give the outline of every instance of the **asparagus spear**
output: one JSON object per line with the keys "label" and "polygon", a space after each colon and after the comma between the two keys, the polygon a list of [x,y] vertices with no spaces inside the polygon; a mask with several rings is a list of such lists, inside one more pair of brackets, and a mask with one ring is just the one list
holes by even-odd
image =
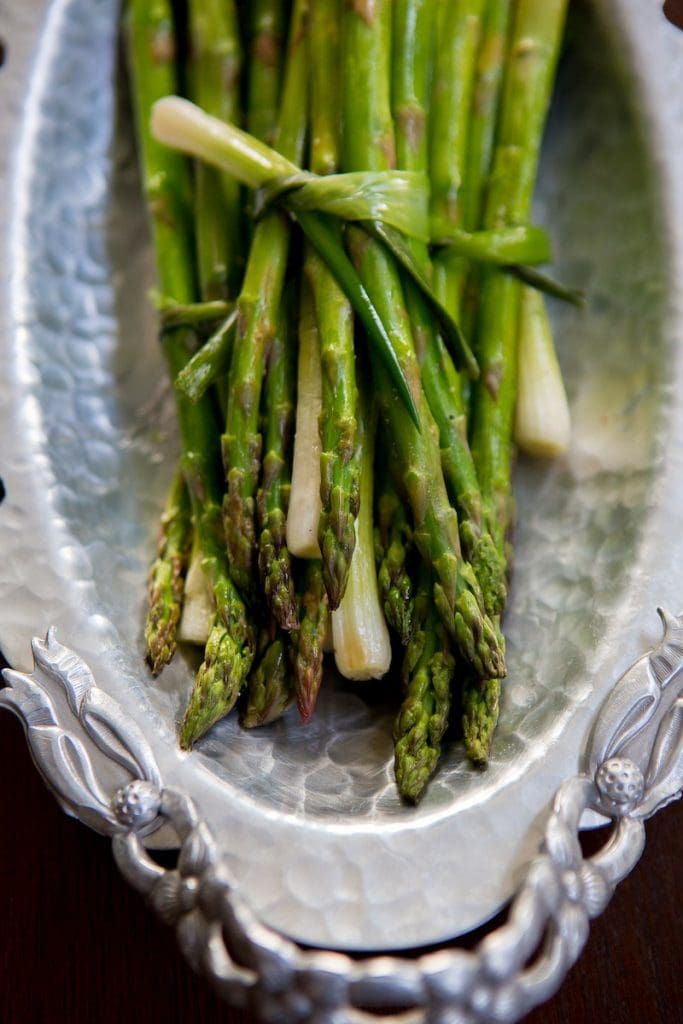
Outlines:
{"label": "asparagus spear", "polygon": [[[208,641],[204,665],[200,670],[181,731],[181,744],[188,746],[232,705],[249,669],[253,653],[253,638],[244,606],[229,577],[220,528],[220,498],[216,426],[211,405],[204,399],[194,404],[177,392],[176,403],[181,441],[181,468],[189,491],[194,527],[216,603],[216,622]],[[153,231],[161,291],[183,305],[191,303],[196,298],[189,213],[191,206],[190,172],[185,160],[156,142],[149,132],[149,116],[153,102],[175,89],[171,10],[166,0],[132,0],[128,14],[128,52],[143,173]],[[184,327],[165,330],[162,343],[172,380],[186,363],[193,344],[194,332]]]}
{"label": "asparagus spear", "polygon": [[462,719],[464,744],[467,756],[476,767],[485,768],[488,763],[494,731],[498,721],[500,707],[501,679],[480,680],[468,679],[463,687],[463,695],[462,699],[463,711]]}
{"label": "asparagus spear", "polygon": [[324,644],[329,622],[329,602],[323,579],[321,561],[314,559],[306,561],[304,576],[304,587],[300,598],[299,629],[291,634],[291,646],[292,668],[294,675],[297,707],[303,721],[307,722],[314,710],[322,680]]}
{"label": "asparagus spear", "polygon": [[[475,65],[480,37],[484,0],[464,0],[454,5],[442,4],[439,8],[435,69],[430,116],[430,153],[431,213],[458,227],[462,222],[460,188],[465,167],[467,131],[470,115]],[[436,255],[434,263],[434,286],[438,296],[455,319],[459,318],[466,263],[458,255],[443,250]]]}
{"label": "asparagus spear", "polygon": [[436,769],[441,750],[441,740],[447,726],[451,700],[450,688],[455,669],[455,660],[449,649],[448,640],[432,599],[432,587],[428,570],[423,565],[416,597],[416,619],[418,624],[405,653],[402,672],[405,696],[394,725],[395,773],[399,791],[404,798],[415,803],[419,800],[429,779]]}
{"label": "asparagus spear", "polygon": [[[374,533],[378,583],[383,610],[388,624],[396,632],[404,646],[409,642],[413,628],[414,596],[412,582],[406,563],[412,544],[411,532],[403,503],[397,493],[387,467],[382,468],[381,462],[379,469]],[[380,448],[380,460],[385,456]]]}
{"label": "asparagus spear", "polygon": [[[487,180],[490,169],[496,123],[502,85],[508,31],[513,5],[511,0],[487,0],[475,72],[474,85],[460,198],[461,220],[468,232],[480,229]],[[462,324],[467,334],[472,333],[475,325],[480,269],[476,264],[468,269],[462,297]]]}
{"label": "asparagus spear", "polygon": [[[236,121],[239,115],[239,80],[242,58],[236,12],[233,0],[191,0],[189,8],[191,47],[191,86],[194,99],[207,112],[226,121]],[[200,290],[204,299],[225,298],[236,293],[241,233],[239,226],[241,207],[239,182],[200,161],[195,168],[197,252]]]}
{"label": "asparagus spear", "polygon": [[276,129],[277,115],[281,84],[282,44],[285,32],[285,6],[282,0],[252,0],[249,11],[251,32],[250,59],[248,70],[248,108],[247,125],[250,133],[267,142],[272,143]]}
{"label": "asparagus spear", "polygon": [[[436,428],[420,387],[420,374],[407,317],[398,270],[386,250],[359,228],[349,228],[347,234],[355,264],[368,292],[386,326],[418,411],[420,430],[416,428],[394,396],[382,369],[375,362],[374,369],[384,418],[404,469],[401,482],[413,511],[416,545],[435,571],[434,598],[444,623],[465,657],[483,677],[504,675],[504,660],[498,637],[485,611],[479,584],[470,566],[461,557],[456,512],[450,507],[442,474]],[[391,8],[387,0],[379,0],[363,13],[348,7],[344,14],[344,145],[347,170],[368,166],[371,170],[384,169],[393,162],[394,142],[388,92],[388,62]]]}
{"label": "asparagus spear", "polygon": [[[481,587],[486,610],[490,615],[501,614],[506,598],[505,567],[489,534],[490,513],[483,507],[473,460],[467,439],[466,415],[459,376],[439,335],[423,297],[410,282],[406,282],[406,300],[411,319],[424,390],[432,414],[438,425],[444,477],[458,511],[460,538],[465,558],[471,563]],[[395,55],[392,99],[396,126],[397,158],[399,166],[423,173],[427,168],[427,117],[428,67],[425,59],[429,49],[432,9],[424,0],[402,0],[394,6],[394,45]],[[448,26],[440,25],[439,53],[444,52],[437,64],[435,124],[442,132],[452,105],[445,98],[458,84],[448,88],[443,78],[447,72],[453,73],[451,56],[469,52],[474,32],[469,23],[475,16],[464,11],[460,16],[446,19]],[[454,154],[448,154],[447,147],[458,143],[464,129],[460,125],[459,130],[431,139],[435,169],[434,192],[437,210],[450,210],[456,194],[447,199],[447,189],[455,190],[452,166],[459,164]],[[412,249],[420,264],[430,269],[426,247],[411,239]],[[456,264],[441,258],[440,269],[442,286],[452,278]]]}
{"label": "asparagus spear", "polygon": [[[355,525],[359,504],[359,458],[356,415],[357,397],[353,312],[348,300],[319,255],[309,250],[306,261],[306,270],[311,288],[318,327],[322,376],[320,424],[321,504],[318,532],[324,579],[332,610],[338,607],[345,591],[355,544]],[[311,9],[311,170],[319,175],[338,171],[340,122],[338,107],[340,38],[340,0],[316,0]]]}
{"label": "asparagus spear", "polygon": [[357,442],[357,394],[353,339],[354,326],[353,313],[348,301],[320,257],[310,250],[306,262],[306,270],[313,297],[318,328],[322,384],[319,426],[320,434],[320,510],[318,526],[318,542],[322,558],[323,574],[332,609],[338,607],[344,594],[355,543],[355,523],[359,507],[359,454]]}
{"label": "asparagus spear", "polygon": [[177,376],[175,386],[193,401],[199,400],[211,385],[217,382],[229,369],[235,324],[237,315],[234,310],[219,326],[215,332],[189,360]]}
{"label": "asparagus spear", "polygon": [[[567,0],[519,0],[515,14],[506,66],[500,114],[484,216],[484,226],[490,228],[523,223],[528,220],[542,134],[549,101],[567,4]],[[478,340],[482,373],[473,395],[472,446],[482,491],[491,502],[496,512],[496,541],[501,552],[511,520],[512,425],[516,393],[517,359],[517,323],[521,285],[516,279],[494,268],[486,268],[482,273]]]}
{"label": "asparagus spear", "polygon": [[202,567],[211,584],[216,610],[205,649],[204,660],[198,671],[188,705],[180,728],[179,741],[182,749],[188,749],[216,722],[232,710],[249,675],[253,660],[255,647],[254,633],[243,602],[231,579],[226,556],[218,487],[212,487],[213,492],[201,508],[198,522],[201,548],[203,553]]}
{"label": "asparagus spear", "polygon": [[[256,542],[254,498],[261,464],[261,437],[259,431],[259,407],[266,358],[278,319],[290,241],[290,224],[282,213],[275,210],[263,218],[255,229],[242,288],[238,299],[239,327],[232,358],[225,433],[221,439],[227,487],[224,505],[225,530],[233,579],[243,593],[253,594],[255,589],[253,576]],[[301,160],[306,124],[307,51],[306,38],[308,0],[296,0],[289,36],[287,62],[280,114],[276,135],[276,144],[282,155],[297,162]]]}
{"label": "asparagus spear", "polygon": [[286,542],[286,522],[289,487],[289,448],[293,428],[295,396],[295,352],[290,303],[283,302],[280,313],[279,324],[270,348],[264,394],[265,440],[266,453],[263,462],[263,477],[257,496],[259,528],[259,568],[269,609],[275,620],[282,629],[289,631],[297,627],[298,620],[290,555]]}
{"label": "asparagus spear", "polygon": [[151,569],[149,584],[149,605],[145,630],[145,639],[147,650],[147,659],[154,675],[159,674],[163,667],[171,661],[176,648],[176,633],[182,607],[184,583],[192,542],[192,530],[189,495],[181,472],[176,471],[162,517],[157,558]]}
{"label": "asparagus spear", "polygon": [[270,724],[282,716],[294,700],[294,687],[288,658],[286,638],[279,634],[267,647],[261,659],[249,678],[247,693],[247,705],[240,719],[240,724],[247,729]]}
{"label": "asparagus spear", "polygon": [[[568,0],[519,0],[515,12],[505,70],[500,112],[484,214],[484,226],[488,228],[524,223],[528,219],[543,128],[549,102]],[[495,537],[498,550],[505,557],[507,533],[512,519],[511,475],[513,418],[516,398],[518,321],[521,286],[516,279],[490,267],[481,271],[478,337],[482,377],[473,394],[472,448],[483,494],[495,512]],[[500,681],[475,682],[468,682],[464,688],[463,723],[466,751],[475,764],[487,764],[492,736],[499,713]]]}

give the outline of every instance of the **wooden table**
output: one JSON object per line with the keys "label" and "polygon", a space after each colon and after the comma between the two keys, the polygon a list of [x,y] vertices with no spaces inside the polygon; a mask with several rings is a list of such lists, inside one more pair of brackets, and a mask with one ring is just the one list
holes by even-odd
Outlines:
{"label": "wooden table", "polygon": [[[5,1024],[170,1024],[174,1022],[256,1024],[252,1015],[235,1011],[220,1002],[206,982],[193,974],[178,951],[173,933],[161,925],[118,874],[107,841],[63,815],[41,781],[31,761],[19,723],[6,713],[0,713],[0,776],[4,781],[0,795],[0,1023]],[[683,804],[671,806],[647,824],[647,846],[640,864],[618,889],[604,916],[594,923],[587,948],[558,995],[526,1018],[528,1024],[683,1024]]]}

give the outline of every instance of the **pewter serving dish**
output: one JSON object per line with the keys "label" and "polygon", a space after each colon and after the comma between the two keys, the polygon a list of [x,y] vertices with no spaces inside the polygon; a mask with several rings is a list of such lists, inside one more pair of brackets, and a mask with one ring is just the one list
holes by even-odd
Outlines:
{"label": "pewter serving dish", "polygon": [[[536,214],[556,239],[555,276],[586,290],[588,309],[552,308],[573,413],[575,434],[568,457],[554,464],[520,462],[516,478],[518,520],[514,585],[506,622],[510,672],[490,770],[473,773],[456,745],[449,750],[419,809],[402,805],[392,784],[391,684],[352,686],[330,677],[312,725],[302,729],[294,712],[259,733],[242,733],[234,716],[213,729],[190,756],[179,751],[174,735],[190,683],[191,664],[182,656],[154,683],[142,663],[143,600],[159,512],[176,451],[173,409],[146,292],[152,282],[151,253],[139,194],[126,100],[117,88],[117,4],[110,0],[32,0],[0,15],[12,60],[2,72],[1,290],[0,471],[7,494],[0,508],[0,646],[14,669],[0,701],[21,714],[36,761],[66,810],[112,836],[120,867],[177,929],[188,954],[237,1002],[255,988],[265,1018],[298,1021],[322,1006],[346,1008],[349,1021],[365,1019],[356,1003],[391,1002],[431,1007],[462,1007],[463,1020],[512,1019],[552,992],[584,944],[588,918],[599,912],[642,849],[642,820],[681,792],[682,775],[681,620],[668,616],[663,642],[654,609],[683,607],[683,310],[675,282],[683,280],[683,36],[664,21],[656,0],[602,0],[576,5],[582,24],[562,64],[544,150]],[[483,923],[512,897],[543,836],[546,850],[532,865],[507,926],[482,951],[391,961],[302,951],[291,940],[334,950],[395,950],[443,941]],[[614,847],[595,862],[582,861],[575,829],[617,818]],[[145,858],[142,834],[152,842],[182,846],[180,869],[166,872]],[[523,966],[544,933],[549,942],[534,976]],[[221,937],[233,930],[239,957]]]}

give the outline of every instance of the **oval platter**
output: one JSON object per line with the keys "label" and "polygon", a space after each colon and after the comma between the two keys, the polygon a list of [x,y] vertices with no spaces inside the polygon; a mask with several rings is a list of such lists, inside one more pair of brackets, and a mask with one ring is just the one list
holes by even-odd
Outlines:
{"label": "oval platter", "polygon": [[[15,60],[0,80],[8,114],[2,126],[1,279],[0,473],[6,494],[0,506],[0,646],[14,670],[14,690],[32,677],[31,637],[55,633],[34,648],[39,672],[63,679],[55,718],[69,705],[77,717],[86,665],[98,690],[113,702],[102,720],[144,740],[136,758],[86,720],[110,753],[97,768],[107,793],[133,761],[147,780],[191,798],[240,894],[261,922],[301,943],[340,950],[398,950],[447,940],[486,921],[515,893],[521,869],[537,851],[554,794],[565,780],[602,763],[586,764],[587,752],[615,753],[615,742],[590,737],[597,714],[618,678],[660,638],[655,608],[683,606],[683,406],[683,308],[674,282],[683,280],[683,36],[665,22],[655,0],[577,3],[547,132],[535,216],[550,229],[557,257],[552,273],[586,292],[587,309],[553,308],[555,331],[572,407],[575,434],[567,457],[553,465],[520,461],[516,475],[518,518],[513,594],[505,624],[510,659],[501,720],[488,773],[473,773],[453,744],[419,808],[403,806],[392,782],[391,685],[355,687],[329,678],[313,723],[303,730],[293,714],[256,734],[241,731],[235,717],[218,724],[190,755],[179,752],[174,736],[189,684],[191,665],[186,655],[152,683],[142,660],[143,598],[159,512],[176,453],[173,411],[146,292],[154,281],[117,48],[118,5],[110,0],[36,0],[2,16]],[[106,832],[115,819],[61,792],[64,808]],[[583,825],[596,824],[611,808],[586,799]],[[161,845],[174,841],[167,827],[152,838]],[[680,715],[668,741],[672,750],[681,734]]]}

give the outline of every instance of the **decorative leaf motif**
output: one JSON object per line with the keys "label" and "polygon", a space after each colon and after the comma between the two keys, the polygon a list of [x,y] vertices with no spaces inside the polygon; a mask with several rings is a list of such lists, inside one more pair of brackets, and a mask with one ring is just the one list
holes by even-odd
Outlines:
{"label": "decorative leaf motif", "polygon": [[128,717],[123,717],[119,705],[100,689],[94,688],[84,695],[79,712],[79,717],[87,733],[95,742],[101,751],[128,771],[133,778],[146,779],[161,788],[161,778],[149,745],[137,725]]}
{"label": "decorative leaf motif", "polygon": [[663,719],[657,734],[650,761],[646,778],[646,784],[648,788],[662,781],[673,767],[683,751],[683,697],[677,699],[672,707]]}
{"label": "decorative leaf motif", "polygon": [[681,796],[683,789],[683,696],[680,696],[674,703],[663,719],[659,729],[648,768],[648,786],[645,798],[638,807],[638,817],[646,818]]}
{"label": "decorative leaf motif", "polygon": [[678,670],[683,662],[683,616],[674,616],[659,607],[657,611],[664,627],[664,636],[661,643],[651,654],[652,669],[659,684],[662,689],[666,687]]}
{"label": "decorative leaf motif", "polygon": [[9,708],[22,720],[36,765],[66,812],[79,818],[98,831],[110,833],[123,827],[112,812],[111,803],[115,791],[124,780],[113,786],[107,771],[108,786],[103,786],[97,770],[102,761],[92,757],[95,750],[125,770],[132,780],[142,779],[161,789],[161,778],[152,751],[140,729],[124,713],[115,701],[96,686],[93,675],[83,660],[72,651],[57,642],[51,629],[45,641],[35,638],[32,644],[36,668],[31,675],[8,670],[3,673],[9,687],[0,692],[0,704]]}
{"label": "decorative leaf motif", "polygon": [[27,731],[33,728],[40,728],[58,724],[54,706],[48,694],[28,676],[15,670],[7,669],[3,674],[8,686],[0,691],[0,703],[16,714],[22,721]]}
{"label": "decorative leaf motif", "polygon": [[657,609],[665,629],[663,638],[655,648],[629,668],[617,683],[601,709],[592,733],[589,762],[592,774],[608,758],[622,755],[635,738],[641,734],[655,718],[661,705],[663,691],[676,676],[683,663],[683,617],[670,615],[662,609]]}
{"label": "decorative leaf motif", "polygon": [[55,637],[55,631],[51,627],[45,641],[35,638],[32,642],[32,650],[37,668],[41,669],[49,679],[54,681],[66,694],[72,712],[77,718],[82,699],[88,691],[95,687],[95,681],[90,670],[86,664],[76,653],[60,644]]}
{"label": "decorative leaf motif", "polygon": [[28,734],[32,754],[38,768],[54,790],[69,813],[84,820],[99,832],[110,832],[114,820],[109,808],[109,800],[95,779],[87,752],[78,738],[57,726],[31,730]]}

